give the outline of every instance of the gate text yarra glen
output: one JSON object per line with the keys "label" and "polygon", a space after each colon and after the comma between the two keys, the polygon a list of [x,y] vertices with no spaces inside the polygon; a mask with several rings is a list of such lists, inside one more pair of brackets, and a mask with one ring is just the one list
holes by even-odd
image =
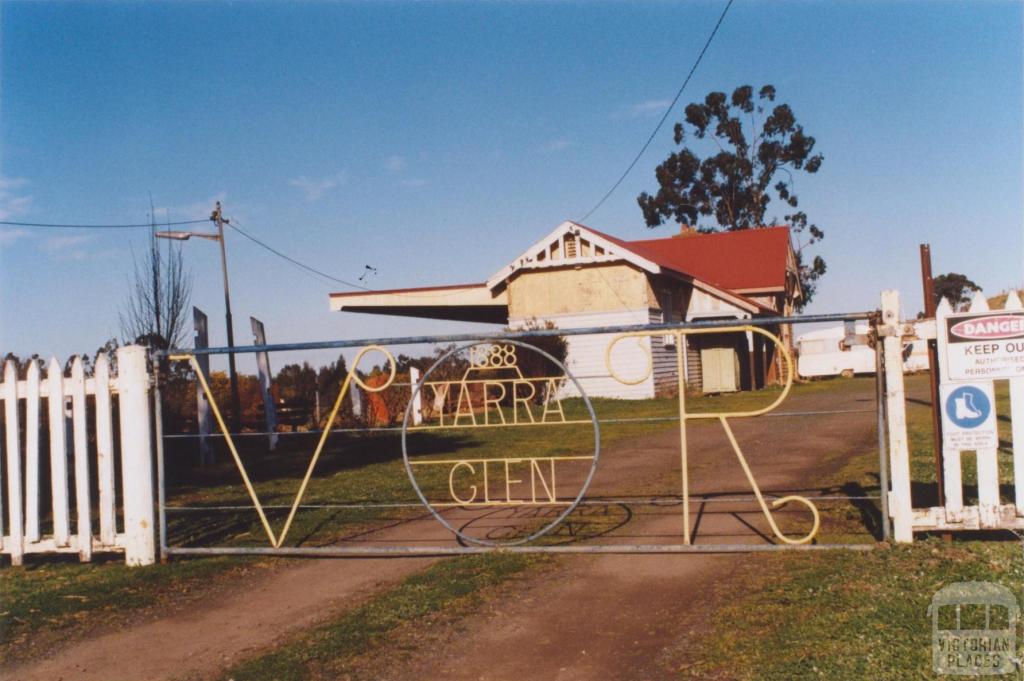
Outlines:
{"label": "gate text yarra glen", "polygon": [[[498,378],[429,382],[423,385],[430,390],[425,397],[433,403],[432,414],[424,423],[408,430],[524,426],[589,425],[591,420],[569,420],[557,394],[564,377],[525,378],[520,375],[513,378]],[[410,461],[413,466],[448,466],[448,491],[450,500],[436,506],[562,505],[571,502],[559,501],[557,486],[557,465],[572,466],[574,462],[593,462],[593,455],[578,456],[512,457]]]}

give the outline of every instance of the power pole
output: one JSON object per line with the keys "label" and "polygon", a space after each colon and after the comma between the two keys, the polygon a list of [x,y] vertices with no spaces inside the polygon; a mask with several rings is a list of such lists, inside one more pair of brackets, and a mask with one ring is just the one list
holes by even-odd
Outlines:
{"label": "power pole", "polygon": [[[224,225],[231,222],[222,217],[221,203],[217,201],[210,219],[216,224],[221,253],[225,304],[225,312],[227,335],[227,344],[229,349],[234,349],[233,327],[230,301],[224,230]],[[236,370],[235,356],[233,352],[229,352],[228,356],[229,368],[229,376],[232,406],[231,417],[231,430],[238,433],[241,414],[240,401]]]}

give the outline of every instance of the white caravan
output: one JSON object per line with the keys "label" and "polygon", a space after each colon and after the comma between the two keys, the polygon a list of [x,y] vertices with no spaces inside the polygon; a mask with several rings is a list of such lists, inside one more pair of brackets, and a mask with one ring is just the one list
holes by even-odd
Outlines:
{"label": "white caravan", "polygon": [[[847,332],[843,325],[808,332],[797,337],[796,346],[798,357],[798,374],[804,378],[827,376],[863,374],[875,373],[875,350],[867,345],[845,345],[843,341]],[[905,344],[903,354],[905,372],[928,370],[928,355],[926,341],[916,340],[911,343]],[[869,329],[867,323],[858,323],[855,327],[855,335],[862,336],[868,335]]]}

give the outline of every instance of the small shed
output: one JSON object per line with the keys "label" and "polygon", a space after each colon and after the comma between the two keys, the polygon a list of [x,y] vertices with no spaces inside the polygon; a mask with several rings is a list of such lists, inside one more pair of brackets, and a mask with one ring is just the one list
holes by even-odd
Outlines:
{"label": "small shed", "polygon": [[[552,322],[558,329],[700,320],[747,320],[759,317],[790,316],[802,295],[788,227],[767,227],[734,232],[705,234],[684,227],[678,234],[666,238],[626,241],[578,223],[564,222],[520,253],[483,283],[330,294],[330,308],[337,311],[495,323],[518,329],[532,323]],[[756,333],[724,333],[687,336],[685,349],[685,382],[691,389],[708,393],[760,388],[778,379],[781,367],[773,345]],[[613,357],[620,375],[641,374],[646,364],[645,352],[649,351],[655,364],[652,376],[637,385],[624,385],[607,375],[605,364],[606,335],[569,336],[567,366],[580,380],[589,395],[640,399],[676,390],[676,349],[671,336],[643,339],[643,348],[624,348]],[[790,344],[789,325],[769,329]]]}

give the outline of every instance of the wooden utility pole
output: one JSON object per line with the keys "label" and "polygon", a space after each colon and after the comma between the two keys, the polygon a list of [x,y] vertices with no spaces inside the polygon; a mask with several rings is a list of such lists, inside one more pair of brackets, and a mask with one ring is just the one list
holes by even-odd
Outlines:
{"label": "wooden utility pole", "polygon": [[[224,231],[224,224],[229,224],[230,220],[223,219],[220,201],[217,201],[210,219],[216,224],[221,253],[225,305],[225,311],[228,349],[233,349],[234,345],[232,315],[231,311]],[[237,378],[235,356],[233,352],[228,352],[230,390],[232,404],[231,419],[232,432],[238,432],[241,418],[240,399]]]}
{"label": "wooden utility pole", "polygon": [[[930,387],[933,434],[933,444],[939,506],[944,506],[944,474],[942,454],[942,425],[940,412],[939,381],[939,362],[937,346],[937,339],[930,339],[928,345]],[[924,300],[924,314],[926,318],[936,319],[936,306],[934,294],[930,248],[930,244],[920,244],[921,271]],[[936,333],[941,333],[942,329],[936,329]]]}

